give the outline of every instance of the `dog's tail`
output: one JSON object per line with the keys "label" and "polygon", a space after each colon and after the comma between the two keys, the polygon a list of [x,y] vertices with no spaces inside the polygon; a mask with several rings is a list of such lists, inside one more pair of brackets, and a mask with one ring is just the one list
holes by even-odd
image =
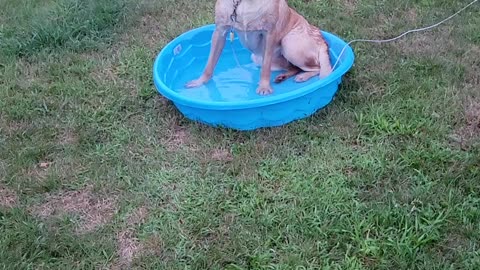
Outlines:
{"label": "dog's tail", "polygon": [[320,78],[324,78],[331,74],[333,70],[332,67],[331,58],[329,52],[329,48],[327,44],[324,40],[322,35],[322,37],[323,41],[318,52],[318,58],[320,69],[319,76]]}

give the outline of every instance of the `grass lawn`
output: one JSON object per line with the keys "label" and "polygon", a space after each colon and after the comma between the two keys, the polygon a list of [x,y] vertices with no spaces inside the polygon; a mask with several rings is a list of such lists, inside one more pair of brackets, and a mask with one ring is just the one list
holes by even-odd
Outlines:
{"label": "grass lawn", "polygon": [[[155,56],[167,42],[186,30],[213,22],[213,0],[0,0],[0,269],[480,269],[480,2],[451,22],[433,31],[411,35],[397,42],[385,45],[355,44],[356,64],[347,76],[333,103],[309,118],[278,128],[244,132],[212,128],[186,120],[171,103],[158,95],[152,83],[151,70]],[[291,4],[311,22],[348,40],[355,38],[389,38],[407,29],[434,23],[455,12],[470,1],[430,0],[289,0]]]}

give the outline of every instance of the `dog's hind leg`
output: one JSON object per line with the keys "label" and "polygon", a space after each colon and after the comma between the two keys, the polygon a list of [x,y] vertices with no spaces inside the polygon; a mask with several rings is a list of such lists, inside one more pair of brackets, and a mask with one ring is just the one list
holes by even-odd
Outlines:
{"label": "dog's hind leg", "polygon": [[277,76],[274,81],[276,83],[280,83],[290,78],[291,77],[296,75],[302,71],[301,69],[293,65],[290,65],[285,73],[283,73]]}
{"label": "dog's hind leg", "polygon": [[297,75],[295,81],[300,82],[306,81],[315,76],[320,75],[320,79],[328,76],[331,72],[331,65],[328,52],[328,47],[320,32],[317,28],[310,26],[305,27],[299,27],[294,29],[284,37],[281,43],[282,44],[283,54],[289,62],[306,72]]}

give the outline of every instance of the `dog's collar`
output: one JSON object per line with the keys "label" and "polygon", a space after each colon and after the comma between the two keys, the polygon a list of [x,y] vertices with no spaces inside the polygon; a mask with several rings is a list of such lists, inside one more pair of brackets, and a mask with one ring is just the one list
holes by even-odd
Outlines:
{"label": "dog's collar", "polygon": [[230,17],[230,18],[232,22],[237,22],[237,9],[240,4],[242,0],[232,0],[233,2],[233,8],[234,6],[233,12]]}

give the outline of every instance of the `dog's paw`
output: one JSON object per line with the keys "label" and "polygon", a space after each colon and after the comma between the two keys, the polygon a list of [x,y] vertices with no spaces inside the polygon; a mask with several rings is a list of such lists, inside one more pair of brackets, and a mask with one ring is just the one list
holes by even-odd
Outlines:
{"label": "dog's paw", "polygon": [[305,82],[312,78],[313,77],[317,76],[320,73],[315,71],[313,72],[305,72],[300,74],[295,77],[295,82],[300,83]]}
{"label": "dog's paw", "polygon": [[196,88],[202,86],[205,82],[204,80],[196,79],[198,80],[193,80],[185,84],[185,87],[188,88]]}
{"label": "dog's paw", "polygon": [[301,75],[297,75],[294,80],[296,81],[294,82],[300,83],[305,82],[311,78],[311,76],[307,76],[304,74],[299,74]]}
{"label": "dog's paw", "polygon": [[288,79],[288,75],[286,74],[281,74],[277,76],[274,81],[276,83],[280,83]]}
{"label": "dog's paw", "polygon": [[205,83],[205,81],[204,80],[200,78],[200,79],[193,80],[186,83],[185,86],[187,88],[194,88],[199,87]]}
{"label": "dog's paw", "polygon": [[257,89],[256,93],[260,95],[264,95],[262,96],[268,95],[273,93],[273,88],[272,90],[271,86],[259,86]]}

